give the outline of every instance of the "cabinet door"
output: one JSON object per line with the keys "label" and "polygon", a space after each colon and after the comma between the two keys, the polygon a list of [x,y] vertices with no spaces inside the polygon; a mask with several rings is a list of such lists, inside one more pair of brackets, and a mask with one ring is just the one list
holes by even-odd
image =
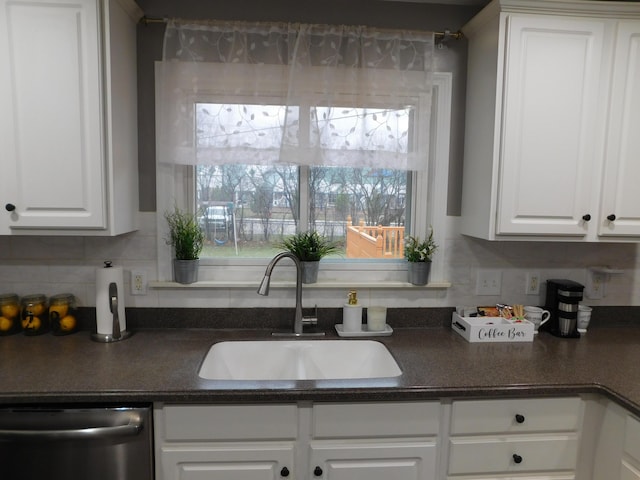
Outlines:
{"label": "cabinet door", "polygon": [[[620,21],[618,29],[614,65],[606,157],[605,162],[601,216],[598,220],[598,234],[602,236],[640,236],[640,190],[637,183],[640,175],[640,21]],[[611,221],[606,217],[615,216],[615,220]]]}
{"label": "cabinet door", "polygon": [[402,442],[394,443],[386,442],[384,443],[365,443],[361,444],[349,443],[342,444],[330,443],[326,444],[312,443],[311,450],[309,472],[302,478],[329,480],[352,480],[356,479],[379,480],[434,480],[436,476],[436,442]]}
{"label": "cabinet door", "polygon": [[161,472],[156,472],[158,480],[274,480],[288,477],[292,478],[293,467],[294,448],[292,444],[256,444],[216,445],[207,444],[176,446],[166,445],[161,448]]}
{"label": "cabinet door", "polygon": [[497,223],[497,234],[528,234],[585,236],[588,226],[582,218],[587,214],[595,215],[590,209],[592,173],[597,155],[597,130],[600,81],[605,23],[596,19],[544,16],[507,15],[507,41],[505,53],[499,181]]}
{"label": "cabinet door", "polygon": [[[97,0],[81,0],[70,3],[60,0],[45,0],[34,2],[23,0],[0,0],[0,91],[0,143],[2,150],[0,165],[3,181],[0,197],[0,235],[24,228],[104,228],[106,215],[104,209],[104,176],[100,63],[101,59],[98,5]],[[6,204],[16,206],[12,212],[5,211]]]}

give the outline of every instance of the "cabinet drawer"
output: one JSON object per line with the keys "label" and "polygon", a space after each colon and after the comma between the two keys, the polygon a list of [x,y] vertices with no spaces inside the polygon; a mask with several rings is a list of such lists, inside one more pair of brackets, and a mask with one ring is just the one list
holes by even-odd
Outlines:
{"label": "cabinet drawer", "polygon": [[540,471],[551,471],[574,470],[576,466],[578,442],[576,434],[563,435],[509,438],[478,438],[454,439],[450,441],[449,474],[496,473],[506,473]]}
{"label": "cabinet drawer", "polygon": [[387,437],[438,435],[439,430],[440,414],[440,404],[436,402],[397,402],[393,403],[315,404],[313,408],[313,438],[324,438]]}
{"label": "cabinet drawer", "polygon": [[577,396],[567,398],[529,399],[490,400],[470,401],[457,401],[453,403],[451,429],[452,434],[520,433],[539,432],[574,431],[579,428],[581,416],[581,400]]}
{"label": "cabinet drawer", "polygon": [[163,424],[165,440],[259,440],[282,439],[295,439],[297,435],[297,405],[281,405],[229,406],[166,406],[160,411],[155,414]]}
{"label": "cabinet drawer", "polygon": [[640,422],[636,419],[630,416],[628,416],[626,420],[625,432],[624,449],[625,452],[639,462],[640,462]]}

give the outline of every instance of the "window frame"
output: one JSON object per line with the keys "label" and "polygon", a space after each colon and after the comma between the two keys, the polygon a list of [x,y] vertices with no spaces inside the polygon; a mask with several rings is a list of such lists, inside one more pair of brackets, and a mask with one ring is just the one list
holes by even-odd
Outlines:
{"label": "window frame", "polygon": [[[412,226],[412,234],[425,238],[432,226],[434,230],[434,238],[439,247],[433,259],[429,285],[440,288],[448,285],[444,277],[445,240],[447,236],[446,208],[449,162],[452,89],[452,74],[448,72],[434,72],[431,118],[429,124],[430,138],[428,171],[412,172],[407,187],[407,196],[411,195],[411,210],[407,214],[407,223]],[[168,232],[163,212],[170,210],[175,206],[195,210],[195,188],[194,167],[170,165],[157,162],[157,245],[158,279],[155,285],[172,284],[171,248],[166,242]],[[344,288],[344,282],[354,285],[387,282],[406,283],[406,262],[402,260],[330,259],[323,259],[318,286]],[[184,288],[206,288],[253,287],[258,281],[270,259],[266,258],[209,258],[200,260],[200,281]],[[300,211],[300,225],[308,224],[308,212]],[[300,175],[300,195],[306,187],[305,174]],[[156,94],[156,105],[163,100]],[[301,171],[309,172],[301,167]]]}

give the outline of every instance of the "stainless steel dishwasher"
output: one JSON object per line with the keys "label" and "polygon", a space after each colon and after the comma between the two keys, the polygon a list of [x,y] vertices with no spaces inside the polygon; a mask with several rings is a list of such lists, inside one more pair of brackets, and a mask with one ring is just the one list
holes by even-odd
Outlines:
{"label": "stainless steel dishwasher", "polygon": [[9,480],[30,480],[35,479],[62,480],[153,480],[153,433],[150,407],[69,407],[65,408],[24,406],[0,407],[0,466],[1,478]]}

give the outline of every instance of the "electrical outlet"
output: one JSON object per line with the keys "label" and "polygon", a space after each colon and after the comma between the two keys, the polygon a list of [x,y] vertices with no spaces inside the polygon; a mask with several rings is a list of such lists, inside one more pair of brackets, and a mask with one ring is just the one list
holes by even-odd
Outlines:
{"label": "electrical outlet", "polygon": [[590,299],[602,299],[604,296],[604,290],[605,274],[591,270],[587,270],[587,279],[585,287],[585,295]]}
{"label": "electrical outlet", "polygon": [[478,295],[501,295],[502,272],[499,270],[479,270],[477,274],[476,293]]}
{"label": "electrical outlet", "polygon": [[146,272],[139,270],[135,270],[131,272],[131,295],[146,295],[147,291],[147,285]]}
{"label": "electrical outlet", "polygon": [[540,276],[539,272],[527,272],[526,277],[525,294],[530,295],[539,295],[540,289]]}

